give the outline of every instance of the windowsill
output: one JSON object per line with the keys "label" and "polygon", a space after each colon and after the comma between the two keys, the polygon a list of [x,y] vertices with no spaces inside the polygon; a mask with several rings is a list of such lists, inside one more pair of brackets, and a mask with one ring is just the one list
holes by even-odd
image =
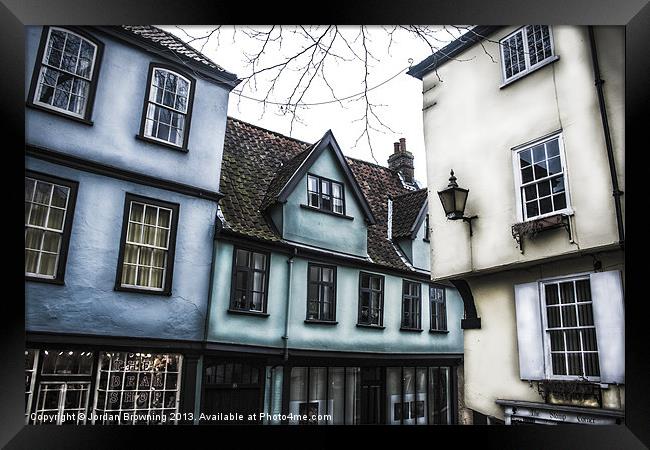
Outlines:
{"label": "windowsill", "polygon": [[385,326],[380,325],[366,324],[361,323],[357,323],[356,326],[358,327],[372,329],[376,329],[381,330],[385,329]]}
{"label": "windowsill", "polygon": [[270,314],[263,312],[247,310],[239,310],[230,308],[226,311],[230,314],[237,314],[242,315],[255,316],[265,318],[270,316]]}
{"label": "windowsill", "polygon": [[146,289],[142,289],[134,287],[125,287],[117,284],[114,288],[115,291],[135,293],[152,295],[161,296],[167,296],[167,297],[171,296],[171,291],[159,290]]}
{"label": "windowsill", "polygon": [[336,213],[332,211],[322,209],[311,206],[304,204],[300,204],[300,207],[303,208],[317,212],[328,214],[337,217],[350,220],[354,220],[354,218],[353,217],[342,214]]}
{"label": "windowsill", "polygon": [[522,73],[518,74],[504,82],[499,86],[499,89],[502,89],[517,81],[542,68],[559,60],[561,58],[557,55],[554,55],[548,58],[538,65]]}
{"label": "windowsill", "polygon": [[304,323],[311,324],[330,325],[334,325],[338,324],[338,321],[325,320],[313,319],[306,319],[305,318]]}
{"label": "windowsill", "polygon": [[568,207],[567,209],[560,210],[526,219],[519,223],[526,223],[539,221],[545,219],[551,218],[557,216],[574,216],[574,211]]}
{"label": "windowsill", "polygon": [[420,328],[414,328],[404,327],[400,327],[400,331],[417,332],[421,332],[424,331]]}
{"label": "windowsill", "polygon": [[52,278],[48,278],[26,275],[25,276],[25,281],[44,283],[48,284],[61,285],[61,286],[65,285],[65,283],[63,279]]}
{"label": "windowsill", "polygon": [[169,143],[162,141],[150,138],[140,134],[136,134],[135,137],[139,140],[156,145],[184,153],[188,153],[189,151],[187,147],[179,147]]}
{"label": "windowsill", "polygon": [[449,330],[439,330],[431,329],[430,328],[429,333],[436,334],[448,334],[449,332]]}
{"label": "windowsill", "polygon": [[52,114],[60,117],[68,119],[91,126],[94,124],[93,121],[80,117],[64,113],[60,111],[42,106],[29,101],[26,104],[27,107]]}

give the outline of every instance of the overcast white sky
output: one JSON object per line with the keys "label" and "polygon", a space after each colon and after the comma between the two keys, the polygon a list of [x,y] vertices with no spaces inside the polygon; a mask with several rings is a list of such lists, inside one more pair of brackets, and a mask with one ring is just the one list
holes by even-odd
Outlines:
{"label": "overcast white sky", "polygon": [[[385,105],[376,109],[381,120],[394,131],[372,132],[371,139],[375,158],[381,165],[387,165],[387,159],[393,151],[393,143],[402,137],[406,138],[407,149],[414,154],[415,178],[426,186],[426,174],[422,119],[422,88],[421,81],[403,73],[369,93],[372,103]],[[366,137],[355,143],[365,127],[359,120],[366,110],[363,100],[300,108],[298,115],[301,121],[294,124],[291,137],[314,143],[330,128],[344,153],[349,156],[374,162]],[[430,47],[406,33],[395,32],[388,51],[389,35],[381,26],[368,27],[368,47],[376,59],[369,62],[368,86],[373,87],[387,80],[410,65],[409,58],[415,65],[432,53]],[[244,54],[260,48],[260,43],[253,40],[244,33],[249,27],[239,25],[233,33],[233,26],[223,26],[218,37],[214,33],[209,41],[199,40],[191,43],[202,52],[225,69],[242,77],[251,73]],[[290,115],[283,115],[278,106],[267,106],[264,111],[262,103],[243,98],[232,92],[230,96],[228,115],[289,136],[291,124]],[[364,71],[362,62],[333,58],[325,62],[324,72],[337,97],[341,98],[362,92]],[[295,27],[284,27],[282,48],[268,44],[261,66],[276,64],[283,54],[299,51],[307,45],[304,37],[298,37]],[[332,100],[331,90],[321,79],[315,79],[314,84],[303,99],[304,104]],[[214,26],[184,26],[180,29],[172,26],[162,26],[186,41],[190,38],[185,32],[194,37],[207,36]],[[286,96],[291,82],[301,75],[299,71],[285,71],[283,75],[285,84],[279,83],[268,99],[283,101],[281,94]],[[256,92],[251,85],[242,94],[258,99],[263,98],[273,77],[259,77]],[[354,48],[361,48],[358,26],[340,27],[342,33]],[[437,36],[440,41],[437,46],[442,47],[449,41],[456,29],[441,29]],[[333,47],[343,58],[351,60],[353,56],[339,39]],[[271,28],[254,26],[258,30]],[[317,34],[320,29],[308,29]]]}

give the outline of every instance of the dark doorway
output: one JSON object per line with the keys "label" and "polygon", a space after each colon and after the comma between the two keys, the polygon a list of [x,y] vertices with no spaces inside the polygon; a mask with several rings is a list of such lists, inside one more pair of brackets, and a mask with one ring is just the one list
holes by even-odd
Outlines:
{"label": "dark doorway", "polygon": [[360,384],[361,390],[361,408],[360,424],[378,424],[382,423],[382,402],[383,396],[382,392],[383,388],[383,368],[379,367],[363,367],[361,370],[361,380]]}
{"label": "dark doorway", "polygon": [[263,409],[263,381],[264,367],[229,361],[227,362],[217,362],[207,365],[204,374],[204,396],[202,412],[211,417],[212,420],[204,420],[203,424],[252,424],[261,423],[259,416]]}

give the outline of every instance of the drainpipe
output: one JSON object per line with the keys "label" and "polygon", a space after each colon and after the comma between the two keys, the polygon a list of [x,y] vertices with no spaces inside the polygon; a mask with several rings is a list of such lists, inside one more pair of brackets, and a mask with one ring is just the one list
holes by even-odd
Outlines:
{"label": "drainpipe", "polygon": [[287,262],[288,266],[288,281],[287,290],[288,288],[287,297],[285,315],[285,322],[284,335],[281,337],[284,341],[284,361],[288,361],[288,348],[289,334],[288,334],[290,315],[290,307],[292,295],[292,273],[294,258],[297,252],[297,248],[294,248],[294,254],[288,258]]}
{"label": "drainpipe", "polygon": [[624,246],[624,232],[620,197],[624,193],[619,189],[610,131],[607,116],[603,88],[604,81],[601,77],[598,60],[593,26],[588,26],[589,36],[595,83],[597,91],[600,111],[602,121],[608,159],[614,199],[618,231],[619,245],[622,249]]}

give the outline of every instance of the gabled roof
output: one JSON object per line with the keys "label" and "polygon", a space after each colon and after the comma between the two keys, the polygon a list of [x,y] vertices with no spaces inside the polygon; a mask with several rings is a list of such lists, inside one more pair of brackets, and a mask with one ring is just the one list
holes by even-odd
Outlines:
{"label": "gabled roof", "polygon": [[[283,240],[266,217],[264,204],[268,206],[267,192],[273,192],[276,197],[282,189],[271,186],[286,185],[288,178],[287,173],[295,173],[297,166],[306,160],[308,155],[323,139],[314,145],[288,137],[230,117],[227,121],[221,176],[220,191],[225,195],[220,204],[224,219],[224,230],[241,237],[279,243]],[[373,263],[395,269],[413,271],[404,261],[397,248],[387,237],[387,203],[389,195],[394,197],[410,192],[402,184],[396,171],[374,164],[345,156],[346,164],[365,199],[376,221],[368,226],[367,248],[369,256]]]}
{"label": "gabled roof", "polygon": [[233,89],[240,81],[235,74],[229,72],[176,36],[152,25],[123,25],[121,26],[102,26],[98,28],[114,36],[122,38],[139,45],[173,62],[187,65],[211,75],[219,81]]}
{"label": "gabled roof", "polygon": [[344,156],[331,130],[328,130],[321,139],[305,151],[293,158],[284,165],[270,185],[266,195],[264,205],[269,206],[276,202],[284,203],[300,181],[305,175],[313,164],[327,147],[332,149],[353,193],[359,202],[369,224],[373,224],[376,222],[369,205],[348,165]]}
{"label": "gabled roof", "polygon": [[404,238],[414,239],[428,211],[427,192],[429,191],[426,188],[400,195],[393,198],[392,217],[392,239],[402,239]]}
{"label": "gabled roof", "polygon": [[406,73],[421,80],[425,74],[435,70],[464,51],[487,37],[494,32],[503,26],[476,26],[471,29],[449,44],[431,55],[422,61],[409,69]]}

